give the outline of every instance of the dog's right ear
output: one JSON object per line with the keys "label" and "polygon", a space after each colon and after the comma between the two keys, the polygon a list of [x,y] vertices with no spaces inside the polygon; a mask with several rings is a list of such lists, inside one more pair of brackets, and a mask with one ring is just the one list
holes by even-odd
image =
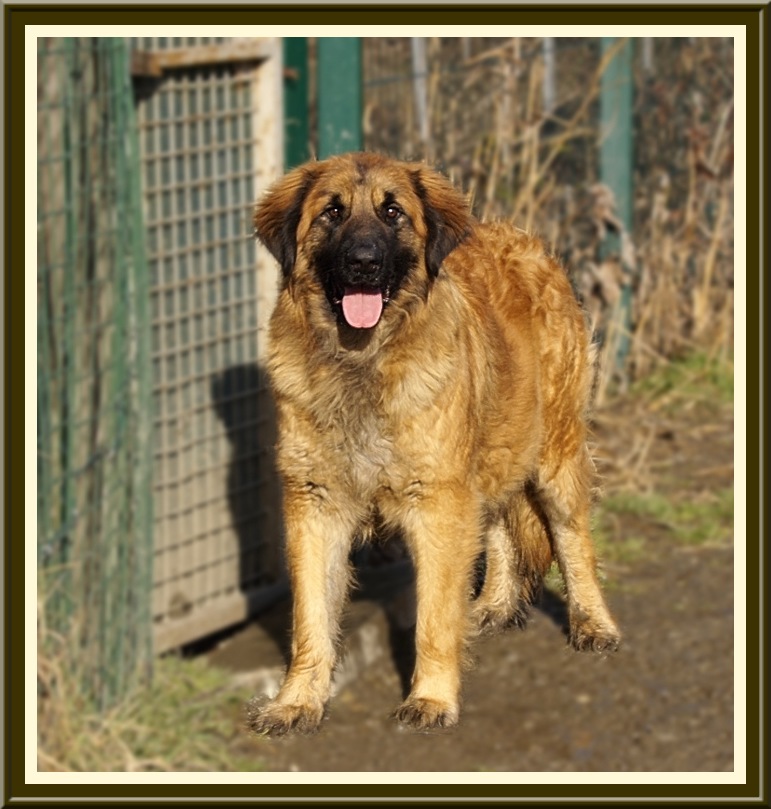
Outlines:
{"label": "dog's right ear", "polygon": [[257,205],[254,215],[255,233],[280,264],[285,279],[291,274],[296,260],[296,233],[300,221],[304,199],[319,175],[313,163],[297,167],[270,187],[262,200]]}

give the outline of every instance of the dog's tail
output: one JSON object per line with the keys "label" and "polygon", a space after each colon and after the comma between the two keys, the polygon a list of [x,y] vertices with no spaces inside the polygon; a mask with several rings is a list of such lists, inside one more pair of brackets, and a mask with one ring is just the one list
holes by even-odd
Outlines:
{"label": "dog's tail", "polygon": [[553,543],[547,521],[532,486],[528,485],[513,498],[509,507],[508,521],[516,553],[519,588],[519,611],[526,611],[528,606],[539,597],[543,580],[550,567],[553,557]]}

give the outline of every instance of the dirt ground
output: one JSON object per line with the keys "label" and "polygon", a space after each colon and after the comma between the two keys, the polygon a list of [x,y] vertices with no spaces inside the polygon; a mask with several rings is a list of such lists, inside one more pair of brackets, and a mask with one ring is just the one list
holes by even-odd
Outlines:
{"label": "dirt ground", "polygon": [[[475,666],[466,675],[461,723],[456,729],[419,733],[401,728],[389,717],[401,698],[409,672],[411,632],[392,630],[389,651],[339,691],[318,734],[270,739],[239,734],[233,743],[240,753],[251,751],[268,771],[626,772],[732,771],[733,767],[733,532],[705,542],[678,542],[666,522],[621,513],[615,523],[611,543],[633,535],[640,538],[634,554],[607,552],[603,568],[608,601],[625,634],[620,651],[609,656],[575,652],[566,645],[564,603],[548,589],[525,628],[478,640],[474,646]],[[601,468],[609,491],[630,486],[698,499],[733,486],[733,416],[730,408],[641,408],[629,400],[599,413],[596,431]]]}

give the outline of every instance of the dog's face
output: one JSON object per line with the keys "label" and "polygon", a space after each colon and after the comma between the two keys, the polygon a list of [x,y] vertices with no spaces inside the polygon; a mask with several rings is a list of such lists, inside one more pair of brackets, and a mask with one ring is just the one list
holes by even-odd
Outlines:
{"label": "dog's face", "polygon": [[375,329],[390,304],[425,291],[439,272],[444,259],[469,233],[471,220],[465,200],[443,177],[420,164],[400,162],[369,153],[353,153],[298,167],[273,186],[255,212],[256,233],[281,264],[286,284],[301,280],[322,291],[326,302],[325,311],[331,322],[342,322],[355,331]]}

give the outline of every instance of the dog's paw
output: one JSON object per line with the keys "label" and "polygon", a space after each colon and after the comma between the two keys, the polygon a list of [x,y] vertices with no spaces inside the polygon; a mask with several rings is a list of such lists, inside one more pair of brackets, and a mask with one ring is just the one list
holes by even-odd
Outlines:
{"label": "dog's paw", "polygon": [[506,628],[510,619],[510,615],[509,611],[488,606],[479,605],[474,608],[472,614],[472,622],[481,634],[494,634]]}
{"label": "dog's paw", "polygon": [[611,621],[594,621],[586,619],[582,621],[571,621],[570,634],[570,643],[577,651],[608,652],[616,652],[621,644],[621,635],[615,624]]}
{"label": "dog's paw", "polygon": [[248,726],[255,734],[278,737],[292,731],[308,734],[316,732],[319,728],[325,712],[324,706],[320,704],[284,704],[274,700],[262,706],[248,705]]}
{"label": "dog's paw", "polygon": [[520,606],[514,609],[502,609],[487,607],[480,607],[474,610],[472,619],[479,633],[483,635],[496,634],[513,628],[520,629],[524,628],[528,622],[529,614],[526,606]]}
{"label": "dog's paw", "polygon": [[459,716],[459,711],[457,707],[438,700],[423,698],[415,698],[409,697],[395,712],[393,716],[400,722],[417,730],[426,730],[434,728],[447,728],[455,726],[458,722]]}

